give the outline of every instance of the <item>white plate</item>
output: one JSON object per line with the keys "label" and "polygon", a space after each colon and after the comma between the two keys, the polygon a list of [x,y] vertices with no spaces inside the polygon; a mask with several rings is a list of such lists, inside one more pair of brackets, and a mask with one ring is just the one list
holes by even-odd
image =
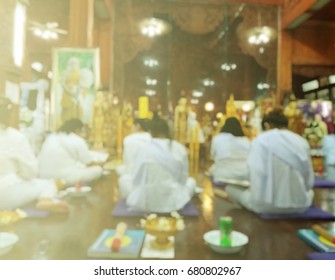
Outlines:
{"label": "white plate", "polygon": [[249,241],[248,236],[240,232],[234,231],[232,231],[232,246],[230,247],[226,247],[220,246],[220,231],[218,230],[213,230],[204,234],[203,238],[210,248],[215,251],[222,254],[232,254],[237,253],[242,250],[242,249]]}
{"label": "white plate", "polygon": [[11,233],[4,232],[0,232],[0,256],[3,255],[7,254],[12,249],[15,244],[19,239],[20,238],[16,235]]}
{"label": "white plate", "polygon": [[66,189],[67,193],[72,196],[83,196],[85,195],[92,190],[92,188],[88,186],[82,186],[79,190],[78,192],[75,187],[71,187]]}

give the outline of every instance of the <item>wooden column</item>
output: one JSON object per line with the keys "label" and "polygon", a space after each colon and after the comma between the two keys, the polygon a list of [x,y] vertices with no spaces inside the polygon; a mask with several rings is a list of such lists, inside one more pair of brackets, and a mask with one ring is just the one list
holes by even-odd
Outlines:
{"label": "wooden column", "polygon": [[279,40],[278,49],[278,57],[277,80],[278,86],[277,97],[277,103],[281,101],[283,92],[292,91],[292,36],[290,31],[282,30],[282,31],[278,39]]}
{"label": "wooden column", "polygon": [[69,27],[69,43],[71,47],[93,47],[93,38],[94,16],[94,0],[70,0],[70,4]]}
{"label": "wooden column", "polygon": [[0,0],[0,16],[1,20],[0,29],[0,42],[2,42],[0,45],[0,52],[1,56],[0,63],[0,95],[4,95],[5,91],[5,87],[6,81],[16,82],[15,83],[19,82],[20,75],[22,71],[14,65],[13,52],[13,43],[14,21],[14,16],[17,0]]}

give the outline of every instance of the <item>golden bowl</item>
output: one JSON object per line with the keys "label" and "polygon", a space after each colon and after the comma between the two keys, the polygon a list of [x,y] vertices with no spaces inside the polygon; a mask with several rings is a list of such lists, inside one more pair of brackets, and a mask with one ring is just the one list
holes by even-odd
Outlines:
{"label": "golden bowl", "polygon": [[161,250],[165,250],[170,248],[173,247],[174,243],[169,238],[170,236],[174,236],[177,230],[176,227],[176,219],[168,217],[155,217],[157,218],[150,219],[146,221],[145,229],[147,233],[152,235],[156,237],[151,243],[151,246],[156,249]]}

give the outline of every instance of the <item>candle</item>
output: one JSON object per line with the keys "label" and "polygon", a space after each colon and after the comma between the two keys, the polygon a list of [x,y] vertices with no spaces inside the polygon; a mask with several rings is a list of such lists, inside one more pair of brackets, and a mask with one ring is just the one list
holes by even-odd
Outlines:
{"label": "candle", "polygon": [[149,98],[146,96],[142,96],[140,97],[139,98],[139,111],[138,118],[146,118],[148,117],[149,109]]}
{"label": "candle", "polygon": [[122,147],[123,143],[122,136],[122,116],[120,115],[118,116],[117,129],[117,157],[120,161],[122,158]]}

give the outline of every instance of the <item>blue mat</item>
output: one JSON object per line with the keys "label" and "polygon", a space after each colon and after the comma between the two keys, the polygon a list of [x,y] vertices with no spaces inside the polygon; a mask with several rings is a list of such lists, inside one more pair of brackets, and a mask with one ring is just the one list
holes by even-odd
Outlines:
{"label": "blue mat", "polygon": [[[112,215],[118,217],[140,217],[147,214],[153,213],[154,212],[147,213],[129,210],[124,200],[120,200],[115,206],[113,210],[112,211]],[[180,215],[185,216],[199,216],[199,212],[192,202],[188,202],[183,208],[178,211]],[[170,213],[166,213],[164,214],[168,214]],[[162,214],[164,213],[159,213]]]}
{"label": "blue mat", "polygon": [[314,188],[335,188],[335,182],[333,181],[328,180],[323,178],[320,178],[316,177],[315,180],[314,184]]}
{"label": "blue mat", "polygon": [[265,220],[281,220],[290,219],[295,220],[293,219],[304,220],[335,220],[335,215],[331,213],[314,206],[312,206],[304,212],[302,213],[279,214],[274,214],[258,213],[257,215],[261,218]]}
{"label": "blue mat", "polygon": [[335,253],[322,253],[317,252],[313,253],[309,253],[307,256],[308,259],[313,260],[335,260]]}
{"label": "blue mat", "polygon": [[214,181],[213,179],[212,183],[214,187],[224,188],[227,184],[223,182],[218,181]]}

